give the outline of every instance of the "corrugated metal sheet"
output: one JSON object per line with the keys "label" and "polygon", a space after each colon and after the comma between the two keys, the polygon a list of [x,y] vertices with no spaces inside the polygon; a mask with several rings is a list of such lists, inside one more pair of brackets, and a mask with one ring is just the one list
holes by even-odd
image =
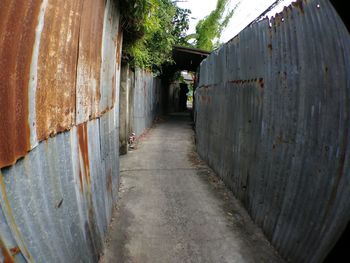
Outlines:
{"label": "corrugated metal sheet", "polygon": [[[129,131],[126,132],[129,134],[129,135],[134,132],[134,107],[135,89],[135,72],[130,70],[129,73],[128,83],[129,89],[129,99],[128,97],[129,103]],[[121,122],[121,119],[120,120]]]}
{"label": "corrugated metal sheet", "polygon": [[32,49],[35,39],[35,29],[40,8],[40,1],[26,1],[24,4],[18,1],[2,0],[0,3],[0,63],[0,105],[1,109],[0,120],[1,125],[0,132],[0,167],[12,164],[19,158],[25,155],[30,148],[30,134],[28,121],[28,86]]}
{"label": "corrugated metal sheet", "polygon": [[154,78],[152,74],[148,72],[139,69],[135,69],[135,74],[133,106],[133,132],[135,132],[136,136],[140,136],[147,128],[150,128],[158,113],[160,109],[160,98],[161,80]]}
{"label": "corrugated metal sheet", "polygon": [[321,262],[344,229],[350,218],[350,171],[349,167],[350,105],[349,91],[350,87],[350,42],[349,33],[331,5],[328,1],[299,1],[286,9],[270,21],[264,20],[249,27],[203,62],[200,68],[200,87],[196,92],[196,116],[197,148],[199,153],[220,175],[235,194],[245,205],[252,216],[284,258],[296,262]]}
{"label": "corrugated metal sheet", "polygon": [[[2,224],[11,231],[21,253],[29,262],[96,262],[102,247],[102,243],[111,215],[113,197],[117,192],[118,171],[117,162],[118,157],[117,144],[117,127],[109,122],[109,115],[114,115],[115,111],[110,111],[103,118],[79,125],[68,132],[62,133],[40,144],[14,166],[3,170],[0,179],[1,190],[0,201],[5,219]],[[104,147],[108,140],[108,149]],[[105,127],[111,127],[106,132]]]}
{"label": "corrugated metal sheet", "polygon": [[98,116],[98,108],[101,95],[100,88],[100,73],[102,58],[102,54],[101,50],[102,44],[102,39],[104,16],[104,10],[105,0],[84,0],[80,26],[79,47],[77,74],[77,94],[76,99],[77,119],[77,123],[82,123]]}
{"label": "corrugated metal sheet", "polygon": [[118,139],[119,93],[120,58],[122,34],[119,25],[119,10],[115,1],[110,0],[92,1],[88,0],[66,1],[42,0],[23,3],[16,1],[0,1],[0,8],[0,119],[1,124],[0,135],[0,262],[96,262],[101,252],[108,223],[111,218],[112,206],[117,197],[118,187]]}
{"label": "corrugated metal sheet", "polygon": [[40,142],[57,133],[69,130],[73,126],[96,118],[112,108],[115,102],[116,92],[115,88],[119,82],[122,35],[119,25],[119,15],[115,1],[68,0],[63,3],[51,0],[28,1],[24,4],[11,1],[0,1],[1,14],[0,33],[1,37],[0,69],[0,99],[2,128],[0,130],[0,167],[4,167],[12,164]]}
{"label": "corrugated metal sheet", "polygon": [[120,67],[120,58],[122,42],[122,37],[121,26],[119,26],[119,17],[114,16],[117,12],[117,6],[109,1],[107,3],[107,8],[105,9],[104,22],[102,48],[102,61],[100,91],[101,95],[99,107],[99,112],[102,113],[109,109],[114,105],[116,97],[115,93],[115,89],[116,83],[119,83]]}
{"label": "corrugated metal sheet", "polygon": [[0,205],[0,262],[14,262],[12,261],[19,262],[26,262],[18,246],[16,241],[15,241],[11,232],[11,230],[6,221],[5,214],[4,216],[2,205]]}
{"label": "corrugated metal sheet", "polygon": [[41,34],[36,36],[41,39],[36,44],[40,45],[38,52],[34,54],[39,58],[33,57],[33,59],[37,59],[37,64],[32,65],[36,67],[37,81],[37,85],[32,87],[35,91],[35,118],[36,130],[38,141],[44,140],[55,133],[70,129],[75,123],[75,89],[78,47],[79,41],[79,27],[81,23],[81,11],[83,0],[77,1],[66,1],[62,3],[58,1],[49,1],[46,5],[43,20],[43,26]]}

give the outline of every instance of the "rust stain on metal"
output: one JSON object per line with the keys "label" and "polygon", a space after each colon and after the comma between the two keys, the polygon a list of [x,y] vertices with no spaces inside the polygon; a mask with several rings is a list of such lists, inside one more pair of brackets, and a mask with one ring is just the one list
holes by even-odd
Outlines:
{"label": "rust stain on metal", "polygon": [[272,51],[272,44],[270,42],[268,45],[268,49],[271,54]]}
{"label": "rust stain on metal", "polygon": [[3,257],[3,263],[11,263],[15,262],[13,257],[10,252],[6,247],[1,239],[0,240],[0,248],[1,254]]}
{"label": "rust stain on metal", "polygon": [[14,164],[16,160],[24,156],[30,148],[30,129],[28,121],[28,88],[31,62],[33,47],[35,39],[35,30],[37,23],[37,18],[39,13],[41,1],[37,0],[20,1],[2,0],[0,2],[0,66],[0,106],[1,110],[0,119],[0,168]]}
{"label": "rust stain on metal", "polygon": [[83,185],[83,178],[82,174],[81,169],[79,169],[79,173],[80,187],[80,188],[83,193],[83,188],[84,190]]}
{"label": "rust stain on metal", "polygon": [[82,0],[69,1],[49,1],[44,20],[44,26],[41,38],[38,62],[38,81],[36,95],[36,106],[37,136],[39,141],[47,138],[59,132],[67,130],[73,126],[75,122],[75,93],[76,69],[80,21],[80,16],[82,5]]}
{"label": "rust stain on metal", "polygon": [[23,255],[25,256],[27,260],[31,261],[33,259],[32,258],[29,252],[25,246],[25,245],[24,241],[15,221],[14,215],[13,214],[12,209],[7,196],[7,192],[5,184],[3,178],[3,176],[0,170],[0,192],[2,195],[4,203],[4,205],[7,211],[6,216],[7,214],[8,225],[9,223],[10,228],[13,233],[13,235],[17,237],[18,241],[17,239],[16,241],[21,243]]}
{"label": "rust stain on metal", "polygon": [[110,170],[107,177],[107,183],[106,187],[108,192],[111,193],[112,191],[112,171]]}
{"label": "rust stain on metal", "polygon": [[90,183],[90,166],[89,162],[88,143],[88,138],[87,127],[87,123],[83,123],[83,124],[77,126],[78,137],[79,143],[79,147],[82,159],[84,166],[84,173],[88,186]]}
{"label": "rust stain on metal", "polygon": [[10,249],[10,251],[12,255],[13,256],[14,256],[20,253],[21,251],[19,247],[14,247]]}
{"label": "rust stain on metal", "polygon": [[242,80],[240,79],[229,81],[227,82],[239,85],[250,84],[255,84],[259,87],[263,89],[264,87],[264,79],[262,78],[256,78],[252,79],[246,79]]}
{"label": "rust stain on metal", "polygon": [[260,88],[264,88],[264,82],[263,78],[259,78],[258,82],[260,87]]}
{"label": "rust stain on metal", "polygon": [[283,21],[283,17],[282,13],[277,13],[274,18],[274,25],[276,26],[280,26]]}
{"label": "rust stain on metal", "polygon": [[120,69],[121,59],[122,40],[122,29],[120,25],[118,29],[118,34],[116,40],[116,60],[117,70],[119,70]]}
{"label": "rust stain on metal", "polygon": [[114,106],[115,102],[115,90],[116,88],[115,75],[113,75],[112,80],[112,104],[111,108]]}
{"label": "rust stain on metal", "polygon": [[105,1],[103,0],[85,0],[83,6],[80,29],[79,42],[79,48],[77,72],[77,84],[76,89],[77,95],[77,114],[79,117],[79,122],[84,122],[99,117],[99,113],[98,109],[101,96],[100,89],[100,74],[102,58],[102,31],[104,19]]}
{"label": "rust stain on metal", "polygon": [[300,10],[303,15],[304,13],[303,1],[302,0],[298,0],[298,1],[292,3],[292,6]]}

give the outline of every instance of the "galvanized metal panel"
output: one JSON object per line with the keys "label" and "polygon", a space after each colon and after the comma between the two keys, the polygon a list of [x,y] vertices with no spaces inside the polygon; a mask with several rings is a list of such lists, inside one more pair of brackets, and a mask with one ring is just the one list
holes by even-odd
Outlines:
{"label": "galvanized metal panel", "polygon": [[13,164],[19,158],[25,155],[30,148],[30,130],[28,120],[28,85],[33,43],[35,39],[35,28],[40,7],[41,1],[37,1],[33,0],[22,3],[18,1],[2,0],[0,3],[0,14],[1,18],[0,25],[0,105],[1,112],[0,117],[1,128],[0,129],[0,168]]}
{"label": "galvanized metal panel", "polygon": [[[15,1],[0,1],[0,46],[2,51],[0,55],[0,119],[2,123],[0,134],[0,185],[0,261],[33,262],[96,262],[101,252],[106,229],[111,217],[112,206],[117,197],[118,185],[118,107],[113,107],[118,98],[119,61],[120,57],[122,35],[119,29],[119,12],[115,1],[93,1],[84,0],[60,2],[49,0],[21,2]],[[76,127],[76,96],[86,100],[88,104],[79,108],[88,113],[88,122],[83,121]],[[100,107],[100,82],[108,102]],[[89,91],[87,96],[80,88],[81,81]],[[2,168],[15,163],[17,159],[24,156],[14,166]],[[102,74],[102,67],[109,70]],[[77,85],[77,76],[82,78]],[[103,143],[109,147],[102,147]]]}
{"label": "galvanized metal panel", "polygon": [[16,241],[14,240],[10,229],[7,223],[7,221],[4,215],[1,205],[0,206],[0,262],[26,262],[18,246]]}
{"label": "galvanized metal panel", "polygon": [[199,87],[196,92],[196,116],[197,148],[199,153],[220,175],[235,194],[245,205],[252,216],[284,258],[294,261],[319,262],[325,257],[345,227],[350,218],[350,197],[349,140],[350,66],[349,62],[350,42],[349,34],[338,15],[328,1],[304,0],[293,4],[270,21],[264,20],[242,31],[239,35],[209,57],[201,64]]}
{"label": "galvanized metal panel", "polygon": [[[101,160],[100,127],[100,120],[97,119],[74,128],[70,132],[61,133],[45,142],[41,143],[14,166],[2,170],[0,181],[1,189],[0,201],[3,213],[5,218],[4,227],[0,227],[2,240],[5,235],[11,237],[10,232],[16,241],[9,239],[6,246],[12,248],[17,242],[19,250],[29,262],[96,262],[102,249],[102,242],[111,216],[113,192],[112,182],[118,175],[116,163],[118,159],[117,150],[111,150],[107,159]],[[117,141],[116,128],[109,135],[109,141]],[[105,171],[105,167],[111,167],[109,171]]]}
{"label": "galvanized metal panel", "polygon": [[30,75],[28,87],[29,113],[28,121],[30,126],[30,141],[31,149],[37,146],[38,142],[37,134],[36,129],[36,93],[38,82],[38,69],[40,46],[41,38],[42,30],[43,32],[45,14],[48,4],[48,0],[43,0],[40,9],[38,16],[38,21],[35,32],[35,40],[33,46],[33,52],[31,62],[30,71]]}
{"label": "galvanized metal panel", "polygon": [[117,52],[121,51],[116,47],[121,44],[121,40],[119,36],[120,27],[119,26],[119,13],[116,5],[114,1],[107,0],[106,5],[104,19],[102,42],[102,57],[101,76],[101,80],[100,89],[101,97],[99,107],[99,112],[103,112],[113,107],[114,102],[115,98],[115,88],[116,78],[115,71],[116,73],[116,68],[119,64],[119,58],[117,58]]}
{"label": "galvanized metal panel", "polygon": [[[115,116],[119,116],[118,111],[118,107],[114,107],[112,110],[107,112],[100,120],[100,129],[101,151],[101,161],[105,171],[107,177],[106,180],[106,188],[109,190],[105,192],[106,204],[107,208],[111,206],[116,199],[119,186],[119,179],[118,175],[119,167],[119,162],[114,161],[118,158],[119,154],[118,147],[119,140],[118,135],[119,127],[115,126],[115,121],[114,123]],[[110,220],[111,218],[111,214],[107,213],[107,219]]]}
{"label": "galvanized metal panel", "polygon": [[160,92],[157,91],[161,88],[161,83],[159,79],[157,79],[149,72],[138,69],[136,69],[135,72],[134,96],[133,99],[133,121],[133,132],[135,132],[136,136],[140,136],[147,128],[150,128],[159,111],[160,103]]}

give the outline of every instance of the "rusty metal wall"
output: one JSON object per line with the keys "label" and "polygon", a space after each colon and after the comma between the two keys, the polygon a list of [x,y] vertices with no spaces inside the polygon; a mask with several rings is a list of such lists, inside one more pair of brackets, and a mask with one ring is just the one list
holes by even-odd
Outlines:
{"label": "rusty metal wall", "polygon": [[210,56],[201,64],[199,87],[196,92],[196,119],[197,149],[200,154],[214,169],[244,204],[254,220],[263,230],[271,242],[285,259],[295,262],[321,262],[335,243],[350,220],[350,144],[350,95],[350,39],[348,31],[328,0],[304,0],[294,3],[270,21],[266,20],[256,23],[245,29],[236,37]]}
{"label": "rusty metal wall", "polygon": [[5,0],[0,2],[0,36],[1,34],[0,43],[0,105],[1,109],[0,120],[1,125],[0,132],[0,167],[12,164],[20,157],[25,155],[30,148],[30,141],[28,117],[28,87],[32,48],[35,41],[35,30],[39,14],[41,0],[29,1],[22,3],[18,1]]}
{"label": "rusty metal wall", "polygon": [[119,24],[119,11],[116,0],[71,0],[67,1],[49,0],[12,1],[2,0],[0,4],[0,142],[0,262],[96,262],[102,250],[106,229],[111,218],[112,206],[117,197],[118,181],[119,82],[122,35]]}
{"label": "rusty metal wall", "polygon": [[131,121],[133,121],[132,126],[136,136],[140,136],[147,128],[150,128],[153,122],[160,111],[161,89],[161,80],[156,78],[149,72],[140,69],[136,69],[135,72],[134,88],[133,92],[134,96],[133,101],[133,117]]}

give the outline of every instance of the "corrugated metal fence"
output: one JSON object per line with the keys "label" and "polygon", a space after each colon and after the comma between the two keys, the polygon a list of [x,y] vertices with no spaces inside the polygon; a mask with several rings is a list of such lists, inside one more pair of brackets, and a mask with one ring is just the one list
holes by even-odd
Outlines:
{"label": "corrugated metal fence", "polygon": [[135,77],[133,90],[133,119],[131,120],[133,129],[134,133],[135,131],[136,136],[140,136],[147,128],[150,128],[153,122],[160,111],[161,85],[161,80],[156,78],[149,72],[140,69],[136,69],[134,77]]}
{"label": "corrugated metal fence", "polygon": [[201,156],[214,168],[236,195],[245,205],[252,216],[284,258],[296,262],[320,262],[332,247],[350,219],[350,167],[349,161],[350,125],[349,121],[350,111],[350,38],[347,30],[328,0],[306,0],[294,3],[271,21],[264,20],[249,27],[203,62],[200,68],[200,82],[196,94],[197,105],[196,114],[197,149]]}
{"label": "corrugated metal fence", "polygon": [[66,1],[44,0],[18,1],[0,0],[0,169],[0,262],[96,262],[103,245],[103,241],[111,214],[113,201],[116,197],[118,186],[118,97],[122,35],[119,25],[119,11],[114,0],[72,0]]}

